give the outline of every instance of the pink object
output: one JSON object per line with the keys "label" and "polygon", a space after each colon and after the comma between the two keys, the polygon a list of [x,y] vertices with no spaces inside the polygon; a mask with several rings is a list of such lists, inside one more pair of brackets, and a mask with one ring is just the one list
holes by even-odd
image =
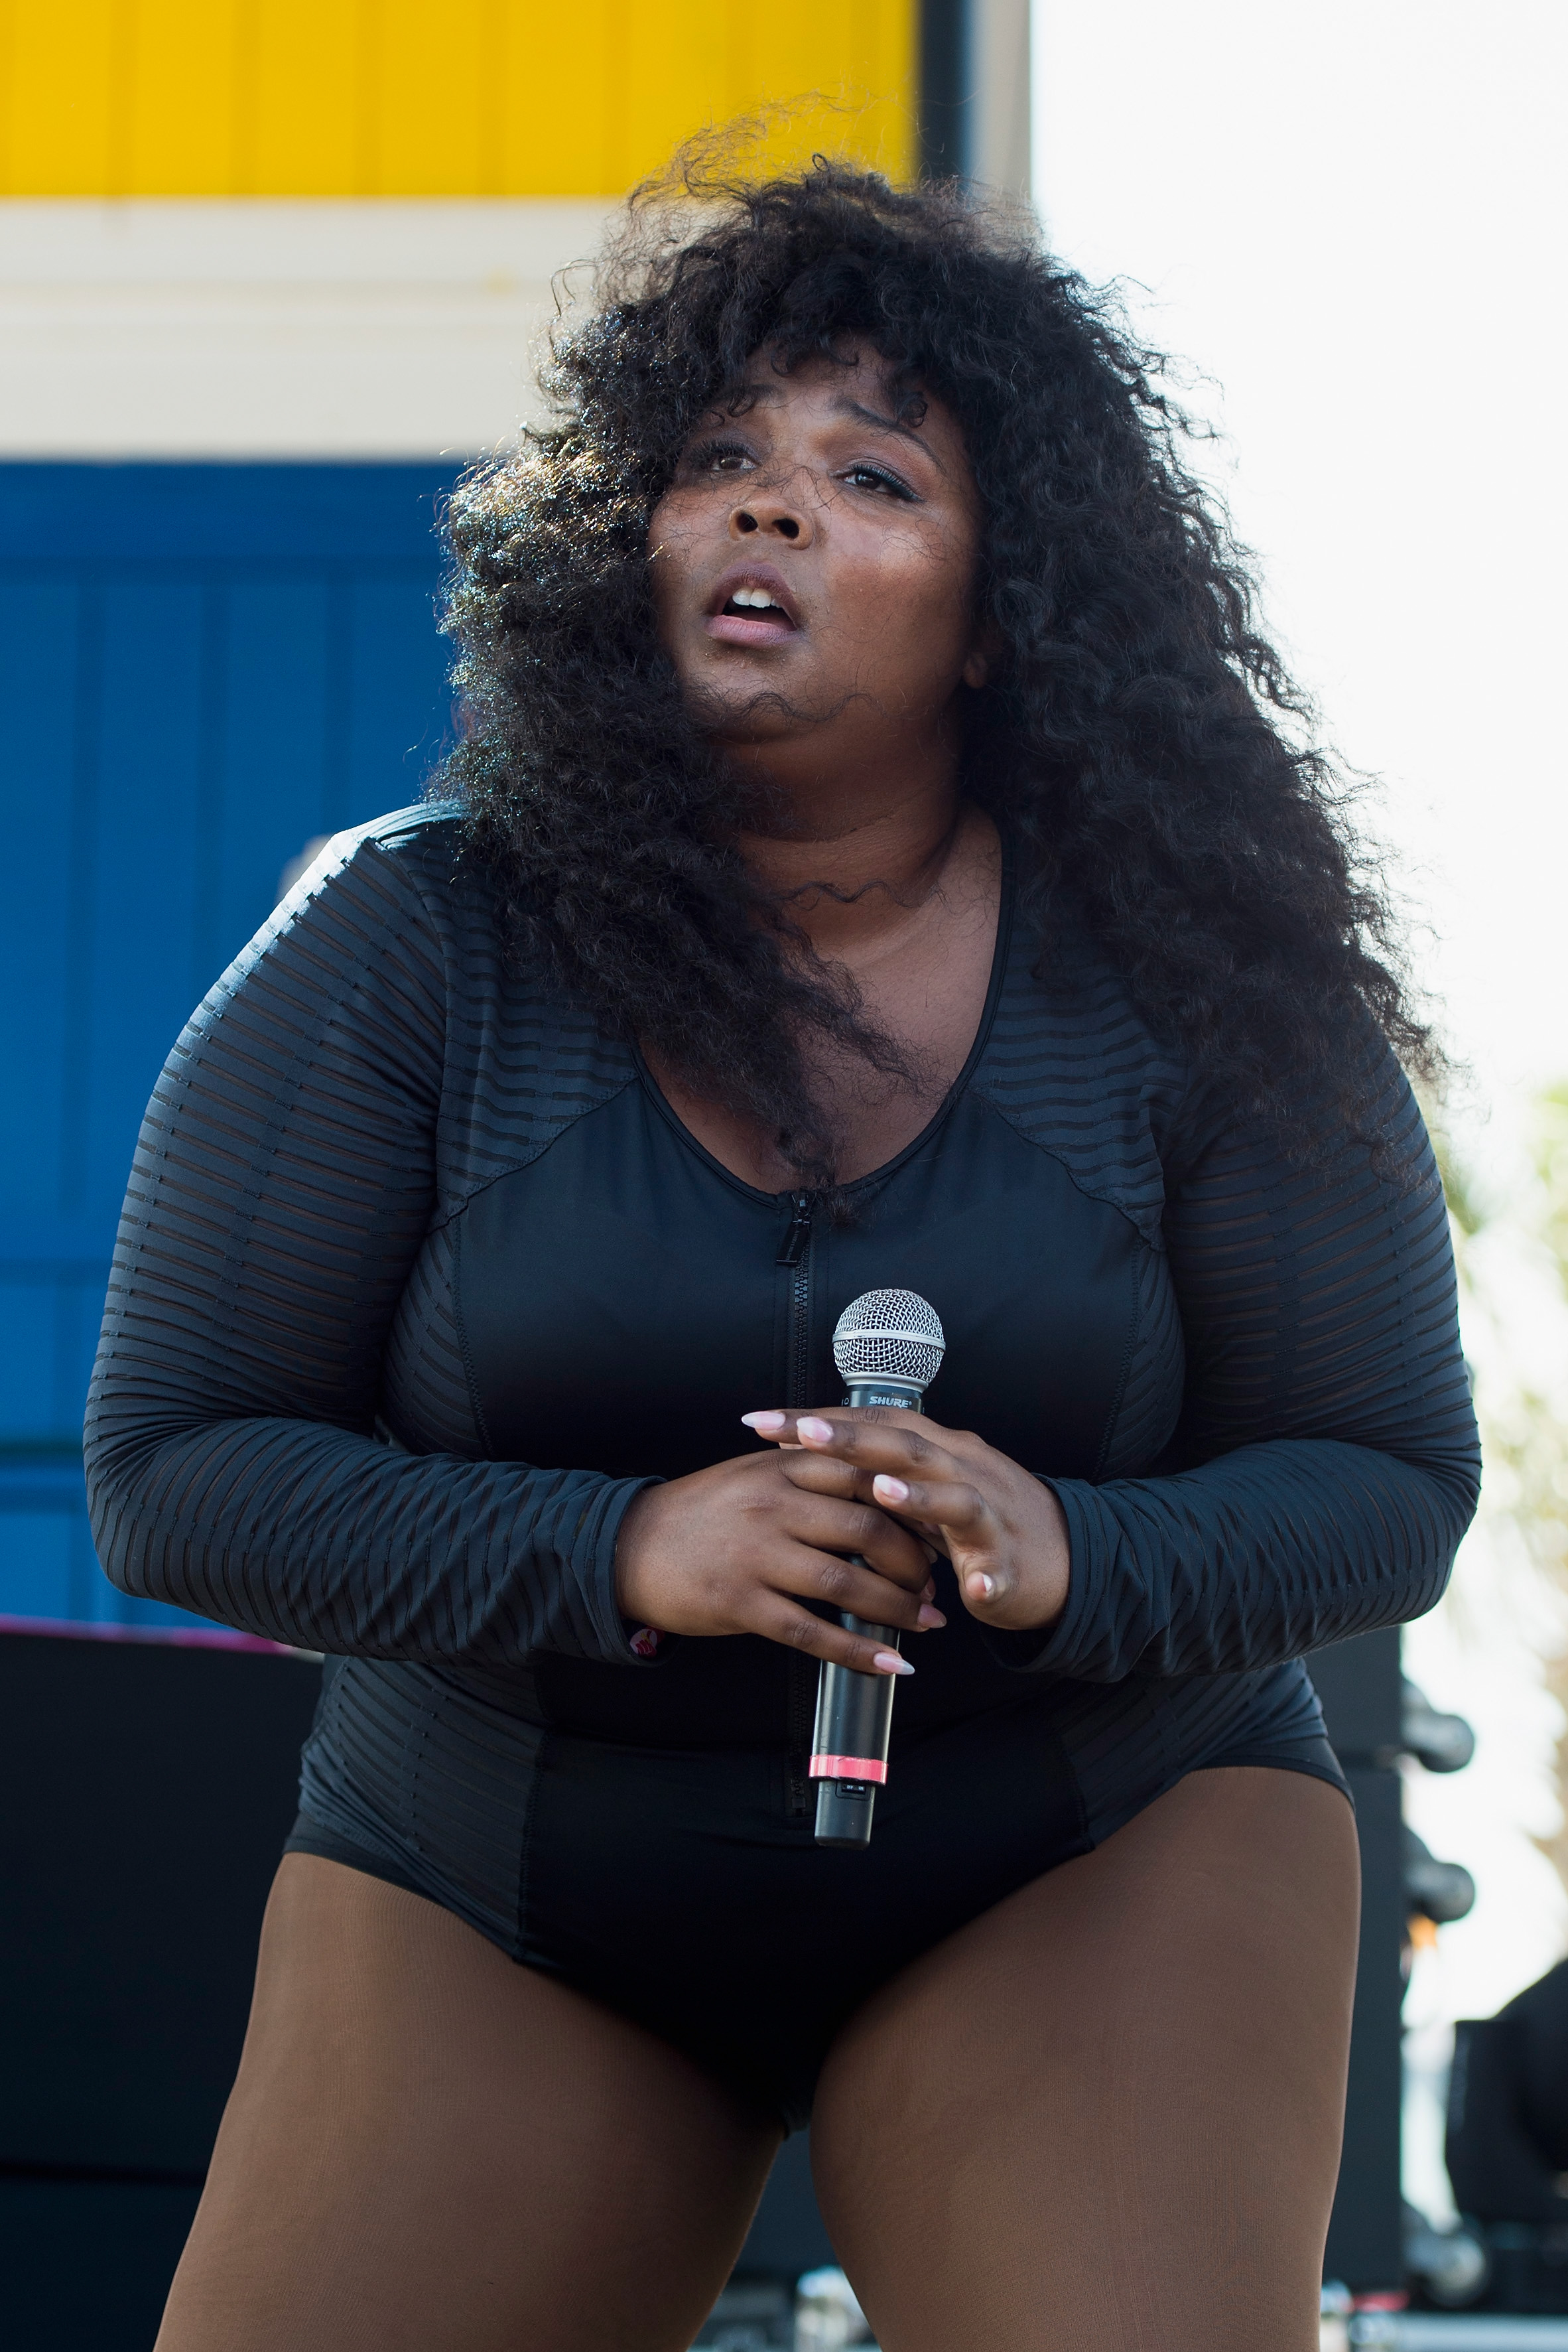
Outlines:
{"label": "pink object", "polygon": [[634,1654],[643,1658],[651,1658],[656,1655],[663,1639],[662,1633],[657,1629],[645,1625],[640,1627],[630,1636],[629,1645]]}
{"label": "pink object", "polygon": [[809,1777],[859,1780],[886,1783],[887,1765],[880,1759],[814,1753],[810,1761]]}
{"label": "pink object", "polygon": [[26,1635],[95,1641],[233,1649],[296,1657],[312,1654],[270,1640],[221,1627],[165,1627],[68,1620],[57,1620],[0,1613],[0,1635]]}

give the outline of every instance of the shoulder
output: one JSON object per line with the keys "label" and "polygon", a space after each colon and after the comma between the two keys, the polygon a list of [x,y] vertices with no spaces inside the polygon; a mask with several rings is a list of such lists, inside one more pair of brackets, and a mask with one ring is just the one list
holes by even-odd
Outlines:
{"label": "shoulder", "polygon": [[397,1039],[432,1070],[439,1066],[454,987],[475,962],[496,961],[498,928],[482,893],[459,877],[460,825],[450,809],[402,809],[326,838],[256,935],[209,990],[188,1026],[195,1037],[242,1028],[273,1035],[277,1050],[301,1054],[335,1037]]}
{"label": "shoulder", "polygon": [[1186,1057],[1159,1040],[1140,1013],[1124,981],[1096,944],[1071,899],[1058,893],[1040,913],[1020,905],[1013,918],[999,996],[974,1086],[1015,1129],[1061,1162],[1081,1191],[1121,1208],[1150,1242],[1157,1242],[1166,1197],[1166,1164],[1188,1118],[1195,1089]]}
{"label": "shoulder", "polygon": [[493,881],[466,853],[463,814],[451,804],[429,803],[392,813],[335,837],[297,887],[316,888],[341,906],[375,908],[375,929],[364,932],[368,952],[380,961],[379,990],[411,992],[423,981],[439,1020],[442,1070],[438,1160],[443,1216],[455,1212],[476,1191],[532,1161],[567,1129],[631,1083],[636,1066],[626,1042],[608,1034],[591,1012],[516,950]]}
{"label": "shoulder", "polygon": [[277,922],[321,899],[378,901],[428,902],[434,913],[447,904],[465,880],[460,814],[451,805],[423,803],[387,813],[322,840],[275,913]]}
{"label": "shoulder", "polygon": [[1061,1161],[1082,1191],[1119,1206],[1157,1246],[1165,1217],[1197,1181],[1207,1192],[1250,1188],[1301,1199],[1345,1187],[1385,1198],[1402,1219],[1426,1214],[1442,1197],[1420,1111],[1398,1059],[1368,1014],[1345,1025],[1343,1066],[1361,1100],[1361,1118],[1353,1123],[1337,1100],[1304,1098],[1293,1107],[1297,1140],[1239,1104],[1230,1090],[1156,1031],[1070,898],[1053,899],[1042,919],[1017,921],[992,1033],[975,1082],[1004,1118]]}
{"label": "shoulder", "polygon": [[451,803],[426,803],[393,811],[340,832],[322,842],[246,953],[269,961],[303,959],[326,986],[333,971],[344,977],[384,971],[390,982],[441,1001],[477,985],[483,993],[497,986],[506,960],[504,925],[490,880],[465,855],[462,813]]}

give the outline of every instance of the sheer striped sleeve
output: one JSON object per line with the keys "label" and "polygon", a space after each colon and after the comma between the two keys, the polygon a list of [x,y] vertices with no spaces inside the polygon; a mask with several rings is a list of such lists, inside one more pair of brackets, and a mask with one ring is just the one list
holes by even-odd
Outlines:
{"label": "sheer striped sleeve", "polygon": [[622,1510],[647,1481],[394,1450],[373,1435],[388,1331],[436,1207],[435,1139],[443,1099],[452,940],[409,866],[374,838],[344,835],[206,999],[174,1047],[146,1113],[120,1224],[85,1433],[89,1499],[100,1560],[120,1587],[296,1646],[381,1658],[511,1663],[538,1649],[636,1665],[614,1602],[612,1552]]}
{"label": "sheer striped sleeve", "polygon": [[1454,1270],[1443,1195],[1419,1113],[1402,1075],[1383,1050],[1379,1151],[1352,1139],[1301,1166],[1260,1133],[1220,1124],[1185,1165],[1167,1166],[1166,1234],[1188,1364],[1182,1420],[1155,1475],[1105,1482],[1053,1481],[1070,1523],[1072,1567],[1069,1606],[1042,1647],[1009,1662],[1089,1681],[1250,1670],[1291,1658],[1353,1633],[1419,1615],[1438,1599],[1479,1492],[1479,1445],[1458,1331]]}

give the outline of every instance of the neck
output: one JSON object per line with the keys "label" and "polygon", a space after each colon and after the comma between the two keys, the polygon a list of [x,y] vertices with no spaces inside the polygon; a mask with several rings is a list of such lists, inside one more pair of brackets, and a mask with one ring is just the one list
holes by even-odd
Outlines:
{"label": "neck", "polygon": [[787,915],[803,930],[819,957],[849,958],[903,928],[939,885],[970,813],[959,798],[956,760],[946,759],[912,775],[837,778],[818,785],[809,779],[768,778],[785,797],[787,830],[747,831],[736,845],[757,877],[785,900]]}

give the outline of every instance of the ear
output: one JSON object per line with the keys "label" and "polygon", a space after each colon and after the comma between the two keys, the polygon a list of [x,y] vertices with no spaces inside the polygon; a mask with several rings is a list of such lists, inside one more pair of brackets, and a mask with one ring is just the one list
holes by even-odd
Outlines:
{"label": "ear", "polygon": [[994,669],[999,663],[1003,650],[1003,638],[994,622],[986,621],[977,631],[961,673],[962,683],[977,691],[988,684]]}

